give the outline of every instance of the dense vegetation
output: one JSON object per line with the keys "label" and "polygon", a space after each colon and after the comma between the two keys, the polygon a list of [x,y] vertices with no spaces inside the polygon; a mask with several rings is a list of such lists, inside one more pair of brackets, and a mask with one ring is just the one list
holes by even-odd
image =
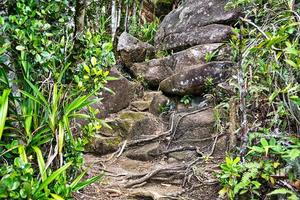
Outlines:
{"label": "dense vegetation", "polygon": [[[153,44],[159,20],[156,16],[147,21],[141,10],[143,1],[128,0],[124,1],[47,0],[13,0],[0,3],[0,96],[0,199],[71,199],[73,192],[101,179],[102,173],[87,180],[83,178],[88,169],[84,168],[83,148],[102,126],[110,127],[103,121],[95,116],[100,112],[90,105],[101,100],[98,95],[103,91],[114,92],[104,86],[108,81],[116,79],[109,76],[109,70],[115,64],[116,38],[121,32],[126,31],[143,41]],[[216,108],[218,127],[224,130],[228,128],[231,133],[231,144],[235,146],[220,167],[222,172],[217,176],[223,188],[219,194],[230,199],[266,199],[276,197],[294,200],[299,198],[297,191],[300,187],[300,143],[299,139],[300,119],[300,76],[299,72],[300,60],[299,38],[300,30],[300,6],[294,0],[230,0],[226,9],[238,8],[243,11],[230,42],[233,60],[239,66],[236,75],[228,81],[228,93],[222,96],[221,102]],[[183,104],[191,104],[192,96],[186,95],[180,99]],[[168,55],[168,51],[155,52],[157,57]],[[206,61],[213,61],[214,54],[207,54]],[[160,110],[166,112],[170,110],[171,105],[167,105]],[[213,85],[208,81],[209,90],[214,90]]]}
{"label": "dense vegetation", "polygon": [[279,196],[294,200],[298,199],[297,192],[294,188],[299,188],[300,168],[300,143],[299,139],[300,101],[299,93],[300,89],[299,80],[300,51],[299,46],[300,12],[299,5],[295,5],[295,1],[274,1],[270,0],[262,1],[238,1],[232,0],[227,4],[228,9],[239,7],[244,9],[243,15],[240,19],[231,42],[234,58],[239,67],[237,76],[230,81],[233,90],[237,92],[235,96],[219,106],[227,111],[228,116],[233,116],[229,121],[236,131],[233,137],[237,137],[240,143],[236,153],[237,157],[226,157],[226,163],[221,165],[222,171],[220,178],[221,184],[225,187],[219,192],[223,195],[227,194],[230,199],[264,199],[271,196]]}
{"label": "dense vegetation", "polygon": [[[70,23],[74,15],[74,6],[66,1],[43,1],[20,0],[7,2],[5,12],[0,19],[0,44],[1,48],[0,55],[0,88],[1,92],[0,101],[0,160],[1,164],[0,171],[0,198],[11,199],[46,199],[51,198],[58,199],[71,197],[71,192],[78,190],[86,185],[99,179],[101,175],[85,181],[80,182],[86,170],[82,172],[84,146],[88,141],[90,135],[96,129],[102,126],[102,121],[93,118],[93,114],[78,112],[83,108],[99,100],[93,97],[100,91],[104,89],[105,84],[110,78],[107,70],[115,62],[110,38],[105,37],[103,30],[92,33],[88,28],[80,32]],[[79,119],[91,120],[89,127],[81,127],[77,124]]]}

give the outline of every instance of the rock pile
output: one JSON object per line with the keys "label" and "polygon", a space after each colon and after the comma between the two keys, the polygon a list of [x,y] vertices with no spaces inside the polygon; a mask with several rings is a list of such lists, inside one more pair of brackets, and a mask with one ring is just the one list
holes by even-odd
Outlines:
{"label": "rock pile", "polygon": [[[176,164],[188,163],[201,158],[224,158],[227,146],[227,134],[215,132],[213,112],[211,108],[205,104],[203,96],[209,91],[208,85],[212,87],[233,75],[234,65],[230,57],[230,49],[226,43],[232,33],[232,24],[239,15],[239,11],[224,11],[226,0],[186,0],[177,9],[166,15],[159,27],[155,40],[155,47],[139,40],[127,33],[123,33],[119,38],[118,51],[126,69],[136,80],[135,82],[129,81],[115,69],[110,73],[120,78],[108,85],[116,94],[103,93],[104,101],[99,107],[108,111],[106,120],[113,130],[107,128],[100,130],[88,148],[88,152],[99,155],[104,155],[121,149],[122,159],[137,160],[142,162],[149,161],[160,166],[162,159],[167,163]],[[155,52],[163,50],[172,50],[177,53],[161,58],[154,58]],[[216,199],[217,195],[214,189],[206,189],[213,194],[198,196],[200,199]],[[193,95],[189,107],[182,104],[179,99],[188,95]],[[118,186],[123,188],[127,185],[120,182]],[[174,176],[178,181],[182,181],[182,177]],[[190,168],[184,168],[190,174]],[[152,178],[144,180],[145,184]],[[191,198],[192,193],[186,195]],[[161,178],[156,180],[168,180]],[[121,169],[126,171],[126,167]],[[205,162],[202,167],[206,166]]]}

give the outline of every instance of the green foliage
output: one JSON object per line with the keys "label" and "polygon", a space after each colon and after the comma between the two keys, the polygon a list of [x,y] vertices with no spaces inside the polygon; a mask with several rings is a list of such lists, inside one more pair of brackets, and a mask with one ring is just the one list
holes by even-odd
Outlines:
{"label": "green foliage", "polygon": [[159,106],[159,113],[169,112],[170,111],[175,108],[175,103],[170,101],[166,102],[168,103]]}
{"label": "green foliage", "polygon": [[[220,193],[222,195],[228,194],[230,200],[240,196],[245,196],[252,199],[257,199],[263,195],[262,190],[265,194],[273,190],[265,186],[275,185],[280,180],[276,180],[276,175],[280,174],[289,177],[290,180],[295,180],[299,179],[299,166],[294,166],[294,163],[299,163],[300,157],[300,142],[292,138],[282,138],[279,140],[272,138],[268,141],[265,137],[260,138],[256,136],[252,136],[254,141],[250,142],[248,147],[249,149],[248,153],[244,158],[245,162],[241,163],[239,156],[233,160],[229,157],[226,158],[226,163],[221,165],[222,172],[219,176],[221,184],[224,186]],[[288,194],[296,195],[291,190]],[[284,145],[286,142],[290,142],[289,146]],[[276,193],[269,193],[275,195]]]}
{"label": "green foliage", "polygon": [[157,52],[156,50],[155,57],[158,58],[163,58],[169,56],[173,54],[173,52],[169,50],[158,50]]}
{"label": "green foliage", "polygon": [[213,61],[216,57],[218,53],[218,51],[212,51],[214,52],[210,52],[206,53],[205,58],[205,60],[207,63]]}
{"label": "green foliage", "polygon": [[[229,81],[234,90],[239,92],[229,99],[234,100],[238,99],[241,104],[237,106],[243,113],[237,111],[236,116],[240,123],[237,132],[239,132],[238,138],[242,141],[240,152],[240,158],[244,161],[233,164],[229,157],[223,165],[220,180],[224,188],[221,193],[228,192],[228,196],[232,199],[238,199],[243,196],[254,199],[268,198],[272,196],[277,195],[293,199],[299,198],[292,188],[282,184],[282,181],[292,185],[294,181],[299,180],[299,161],[300,157],[299,146],[300,109],[299,98],[300,93],[299,74],[300,55],[298,31],[300,27],[297,20],[300,9],[293,1],[282,0],[278,1],[268,0],[232,0],[227,4],[227,8],[233,8],[242,7],[244,17],[239,20],[239,28],[234,29],[234,34],[231,41],[232,55],[239,66],[238,75]],[[231,109],[227,105],[226,109]]]}
{"label": "green foliage", "polygon": [[88,134],[75,123],[79,120],[86,120],[91,127],[99,127],[100,120],[96,121],[93,116],[82,112],[82,109],[87,108],[101,99],[91,98],[105,88],[105,83],[115,78],[109,77],[108,70],[115,62],[111,43],[102,30],[93,34],[87,30],[78,41],[74,40],[74,31],[69,22],[74,14],[70,2],[63,0],[40,1],[26,0],[9,1],[9,13],[4,17],[0,17],[0,150],[0,199],[66,199],[71,198],[73,192],[82,188],[91,183],[99,180],[102,175],[83,181],[82,179],[86,172],[81,170],[84,163],[83,155],[84,147],[92,135],[92,131]]}
{"label": "green foliage", "polygon": [[184,104],[184,105],[188,105],[192,103],[192,96],[190,95],[187,95],[183,96],[180,100],[180,102]]}
{"label": "green foliage", "polygon": [[140,24],[136,18],[132,17],[131,20],[131,22],[129,28],[129,33],[142,41],[152,44],[154,43],[154,38],[157,31],[159,22],[158,19],[157,19],[152,22],[145,22],[142,24]]}

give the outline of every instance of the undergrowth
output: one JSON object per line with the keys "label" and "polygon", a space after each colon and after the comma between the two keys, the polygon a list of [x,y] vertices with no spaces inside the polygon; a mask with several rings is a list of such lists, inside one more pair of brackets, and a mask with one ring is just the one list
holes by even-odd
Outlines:
{"label": "undergrowth", "polygon": [[[72,4],[68,1],[60,0],[42,1],[26,0],[7,1],[7,11],[0,19],[0,148],[0,199],[54,199],[59,200],[72,198],[72,192],[79,190],[91,183],[97,181],[102,177],[101,173],[95,177],[82,181],[87,170],[82,169],[84,162],[83,155],[84,147],[93,131],[103,125],[102,121],[95,118],[82,110],[98,101],[97,95],[100,91],[105,89],[106,82],[111,79],[108,72],[109,68],[114,62],[114,56],[112,52],[112,44],[99,33],[92,33],[87,30],[76,40],[74,36],[74,28],[70,22],[73,16]],[[92,123],[90,129],[83,129],[84,121]],[[83,48],[75,48],[75,41]]]}
{"label": "undergrowth", "polygon": [[[277,198],[294,200],[299,199],[300,181],[300,141],[299,137],[300,113],[300,99],[299,95],[300,89],[299,81],[300,55],[299,43],[300,23],[300,8],[296,1],[282,0],[231,0],[227,5],[227,9],[240,7],[244,12],[238,23],[231,41],[231,45],[234,59],[238,66],[237,75],[228,81],[235,95],[229,97],[217,107],[222,118],[218,121],[229,122],[230,126],[237,124],[235,128],[231,134],[238,139],[238,146],[232,154],[227,156],[225,163],[221,165],[222,172],[219,176],[223,188],[220,192],[220,196],[226,196],[230,199],[268,199]],[[234,110],[233,105],[237,106],[233,122],[229,120],[230,111]]]}

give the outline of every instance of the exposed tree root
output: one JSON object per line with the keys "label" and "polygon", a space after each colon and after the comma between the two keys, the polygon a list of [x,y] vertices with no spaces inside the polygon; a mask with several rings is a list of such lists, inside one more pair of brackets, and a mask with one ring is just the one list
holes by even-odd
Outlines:
{"label": "exposed tree root", "polygon": [[164,180],[169,181],[170,177],[174,178],[174,175],[178,176],[180,174],[184,176],[183,183],[183,185],[187,185],[185,184],[190,181],[191,177],[195,175],[193,170],[192,167],[204,158],[209,158],[213,155],[216,145],[218,139],[221,134],[215,136],[214,141],[212,145],[211,151],[207,154],[204,153],[199,150],[199,148],[191,146],[189,147],[184,147],[166,151],[161,153],[161,155],[170,153],[178,151],[189,150],[193,150],[197,152],[200,156],[192,162],[169,167],[162,167],[154,170],[148,173],[145,173],[128,176],[127,179],[136,179],[126,184],[125,187],[128,188],[141,184],[143,184],[151,179],[152,180]]}
{"label": "exposed tree root", "polygon": [[165,173],[170,173],[174,174],[183,173],[185,168],[185,165],[180,165],[178,166],[168,167],[164,167],[156,169],[150,172],[138,179],[134,180],[130,182],[125,185],[125,188],[128,188],[138,184],[140,184],[147,181],[153,177],[159,174],[161,175]]}
{"label": "exposed tree root", "polygon": [[[169,148],[176,134],[176,131],[178,126],[182,119],[190,115],[192,115],[206,110],[212,107],[204,107],[202,108],[201,108],[197,110],[191,112],[185,113],[177,119],[177,120],[174,126],[172,126],[170,130],[171,130],[171,137],[167,145],[167,149]],[[177,114],[180,115],[180,114],[181,113]],[[173,122],[172,124],[174,124]]]}

